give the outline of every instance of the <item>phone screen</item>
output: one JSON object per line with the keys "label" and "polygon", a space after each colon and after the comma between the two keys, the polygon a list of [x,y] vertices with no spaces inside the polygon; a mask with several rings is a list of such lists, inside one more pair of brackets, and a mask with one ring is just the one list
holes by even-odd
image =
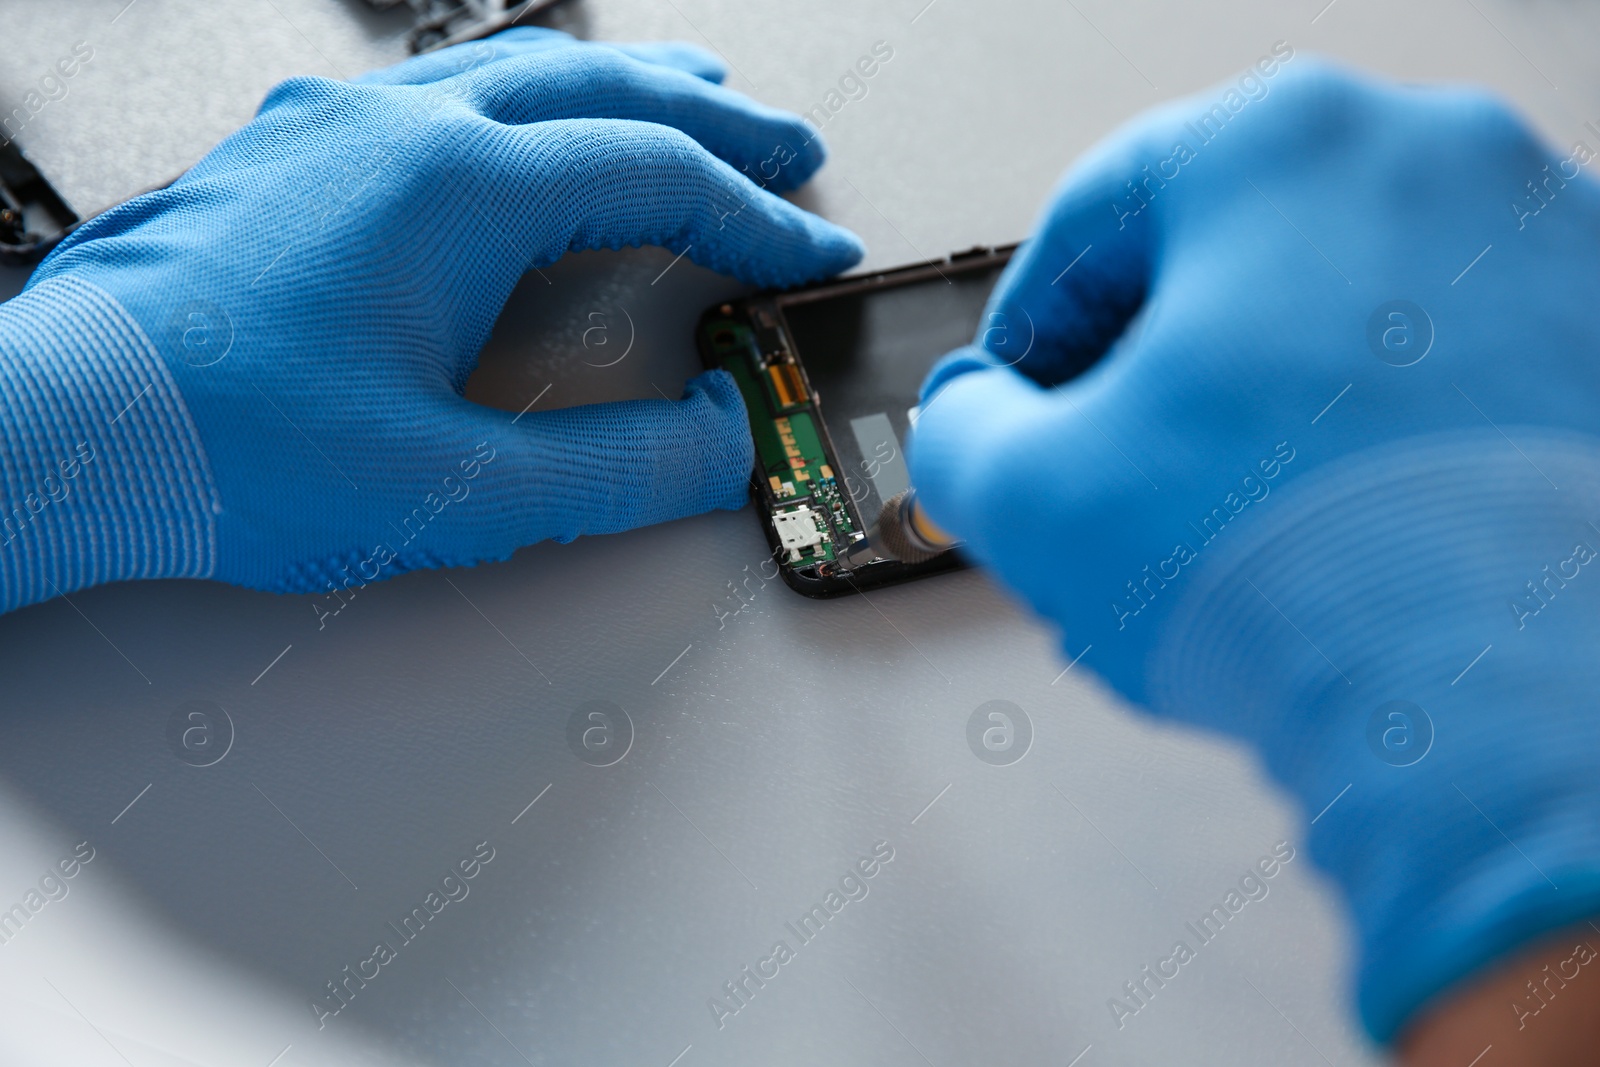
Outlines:
{"label": "phone screen", "polygon": [[863,517],[875,516],[884,501],[910,486],[904,448],[913,421],[920,385],[933,364],[949,351],[972,342],[980,325],[985,303],[1005,264],[997,261],[975,270],[948,270],[925,279],[887,287],[841,291],[809,299],[778,302],[791,341],[809,379],[819,412],[828,428],[845,487]]}

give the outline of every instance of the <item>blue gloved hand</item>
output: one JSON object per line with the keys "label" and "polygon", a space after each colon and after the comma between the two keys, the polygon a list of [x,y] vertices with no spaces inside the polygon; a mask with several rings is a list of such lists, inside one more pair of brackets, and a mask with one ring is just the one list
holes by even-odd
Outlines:
{"label": "blue gloved hand", "polygon": [[1475,90],[1398,88],[1333,69],[1282,47],[1237,82],[1145,115],[1075,166],[998,286],[976,346],[951,354],[928,379],[909,464],[930,515],[1063,632],[1065,652],[1155,713],[1247,738],[1312,819],[1310,853],[1345,890],[1360,934],[1359,1006],[1370,1033],[1385,1042],[1433,996],[1533,937],[1600,912],[1600,563],[1600,342],[1593,313],[1600,270],[1600,191],[1584,169],[1596,144],[1552,153],[1503,104]]}
{"label": "blue gloved hand", "polygon": [[137,198],[85,223],[38,268],[24,293],[0,308],[0,507],[0,611],[98,582],[137,577],[211,577],[272,591],[331,591],[414,568],[501,559],[529,542],[614,531],[743,503],[752,459],[744,408],[734,383],[720,371],[692,379],[681,402],[641,401],[511,415],[465,402],[459,393],[505,300],[523,273],[573,250],[655,244],[757,285],[787,285],[832,274],[858,261],[862,247],[852,235],[772,195],[806,181],[825,154],[798,119],[720,88],[721,65],[692,45],[587,45],[548,30],[516,30],[407,62],[350,83],[297,77],[272,90],[257,116],[170,187]]}

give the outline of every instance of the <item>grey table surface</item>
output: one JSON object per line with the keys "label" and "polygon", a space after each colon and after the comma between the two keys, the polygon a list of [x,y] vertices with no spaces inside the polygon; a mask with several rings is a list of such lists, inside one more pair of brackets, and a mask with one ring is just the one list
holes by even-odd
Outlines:
{"label": "grey table surface", "polygon": [[[766,548],[748,508],[624,535],[529,547],[503,566],[407,576],[365,589],[321,628],[311,601],[189,581],[109,586],[0,617],[0,908],[21,900],[49,866],[87,840],[96,857],[0,951],[0,1061],[39,1064],[560,1064],[882,1063],[1193,1064],[1379,1062],[1350,1020],[1346,915],[1303,851],[1200,957],[1119,1027],[1107,1005],[1278,841],[1299,842],[1309,814],[1291,810],[1241,749],[1152,722],[1099,687],[1087,663],[1065,675],[1057,639],[975,571],[829,603],[750,579]],[[1554,141],[1569,142],[1600,109],[1596,6],[1569,0],[1303,0],[1202,5],[1163,0],[817,2],[576,0],[553,19],[584,37],[697,40],[728,59],[730,84],[777,106],[811,109],[878,40],[895,56],[824,128],[833,160],[798,201],[862,233],[872,269],[1021,237],[1062,168],[1137,110],[1223,79],[1281,39],[1403,78],[1483,81],[1512,96]],[[76,207],[93,212],[182,172],[291,74],[346,76],[402,58],[405,18],[337,0],[7,0],[0,110],[9,113],[78,41],[94,56],[21,130],[20,141]],[[571,257],[513,295],[470,389],[497,406],[556,405],[673,391],[696,367],[689,330],[699,309],[739,286],[683,262],[651,286],[671,257],[647,250]],[[965,738],[973,710],[997,698],[1024,708],[1034,734],[1026,759],[1001,768],[976,759]],[[595,768],[568,748],[568,721],[591,700],[625,709],[633,738],[620,763]],[[894,855],[810,942],[788,930],[875,846]],[[213,727],[224,758],[196,768],[168,740],[171,720],[192,699],[226,709]],[[390,930],[483,841],[494,858],[408,942]],[[637,325],[635,351],[613,368],[584,363],[583,329],[622,307]],[[399,949],[323,1028],[310,1004],[385,939]],[[782,939],[795,955],[721,1020],[708,1004]],[[0,297],[20,290],[25,274],[6,271]]]}

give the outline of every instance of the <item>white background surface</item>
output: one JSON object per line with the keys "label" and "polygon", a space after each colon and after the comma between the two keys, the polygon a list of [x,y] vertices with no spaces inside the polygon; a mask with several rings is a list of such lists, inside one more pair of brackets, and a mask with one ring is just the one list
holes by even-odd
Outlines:
{"label": "white background surface", "polygon": [[[80,839],[97,857],[0,952],[0,1061],[42,1064],[510,1064],[1069,1064],[1374,1063],[1347,1010],[1343,915],[1304,852],[1121,1031],[1106,1005],[1277,841],[1298,842],[1306,815],[1285,808],[1238,750],[1158,726],[1109,699],[1084,666],[1065,675],[1055,639],[974,572],[836,602],[809,602],[774,583],[735,595],[766,549],[748,508],[621,536],[530,548],[500,567],[406,576],[363,591],[320,632],[311,602],[189,581],[108,587],[0,617],[0,907],[9,906]],[[896,55],[825,130],[833,161],[798,200],[864,235],[872,268],[1020,238],[1061,169],[1138,109],[1226,77],[1283,39],[1404,78],[1484,80],[1513,96],[1556,141],[1600,112],[1596,7],[1575,0],[1192,4],[1165,1],[851,3],[578,0],[556,19],[593,38],[686,38],[718,49],[734,68],[728,83],[773,104],[807,110],[879,39]],[[90,212],[174,176],[250,114],[271,84],[292,74],[351,75],[401,57],[404,21],[333,0],[5,1],[4,111],[80,39],[96,56],[19,138],[76,208]],[[543,406],[674,391],[695,368],[690,329],[700,308],[739,287],[700,270],[649,251],[573,257],[515,294],[471,388],[476,398],[517,410],[550,385]],[[707,1004],[881,839],[896,853],[871,886],[719,1031]],[[307,1002],[486,838],[496,859],[320,1033]],[[609,769],[586,766],[566,746],[567,718],[588,700],[615,701],[637,726],[628,757]],[[189,699],[216,701],[232,716],[234,745],[215,767],[188,767],[167,746],[168,717]],[[976,760],[964,736],[972,710],[994,698],[1016,702],[1036,734],[1026,759],[1001,769]],[[638,325],[630,359],[602,371],[581,363],[589,313],[622,307]]]}

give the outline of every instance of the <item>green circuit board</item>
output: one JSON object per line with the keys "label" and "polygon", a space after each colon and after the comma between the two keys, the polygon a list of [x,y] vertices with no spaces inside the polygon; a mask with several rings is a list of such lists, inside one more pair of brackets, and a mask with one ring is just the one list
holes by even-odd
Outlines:
{"label": "green circuit board", "polygon": [[802,371],[773,336],[759,337],[761,331],[734,319],[711,318],[704,326],[716,362],[733,376],[746,403],[756,454],[758,497],[769,511],[786,560],[794,567],[834,562],[840,546],[850,543],[857,527],[826,450],[814,398]]}

